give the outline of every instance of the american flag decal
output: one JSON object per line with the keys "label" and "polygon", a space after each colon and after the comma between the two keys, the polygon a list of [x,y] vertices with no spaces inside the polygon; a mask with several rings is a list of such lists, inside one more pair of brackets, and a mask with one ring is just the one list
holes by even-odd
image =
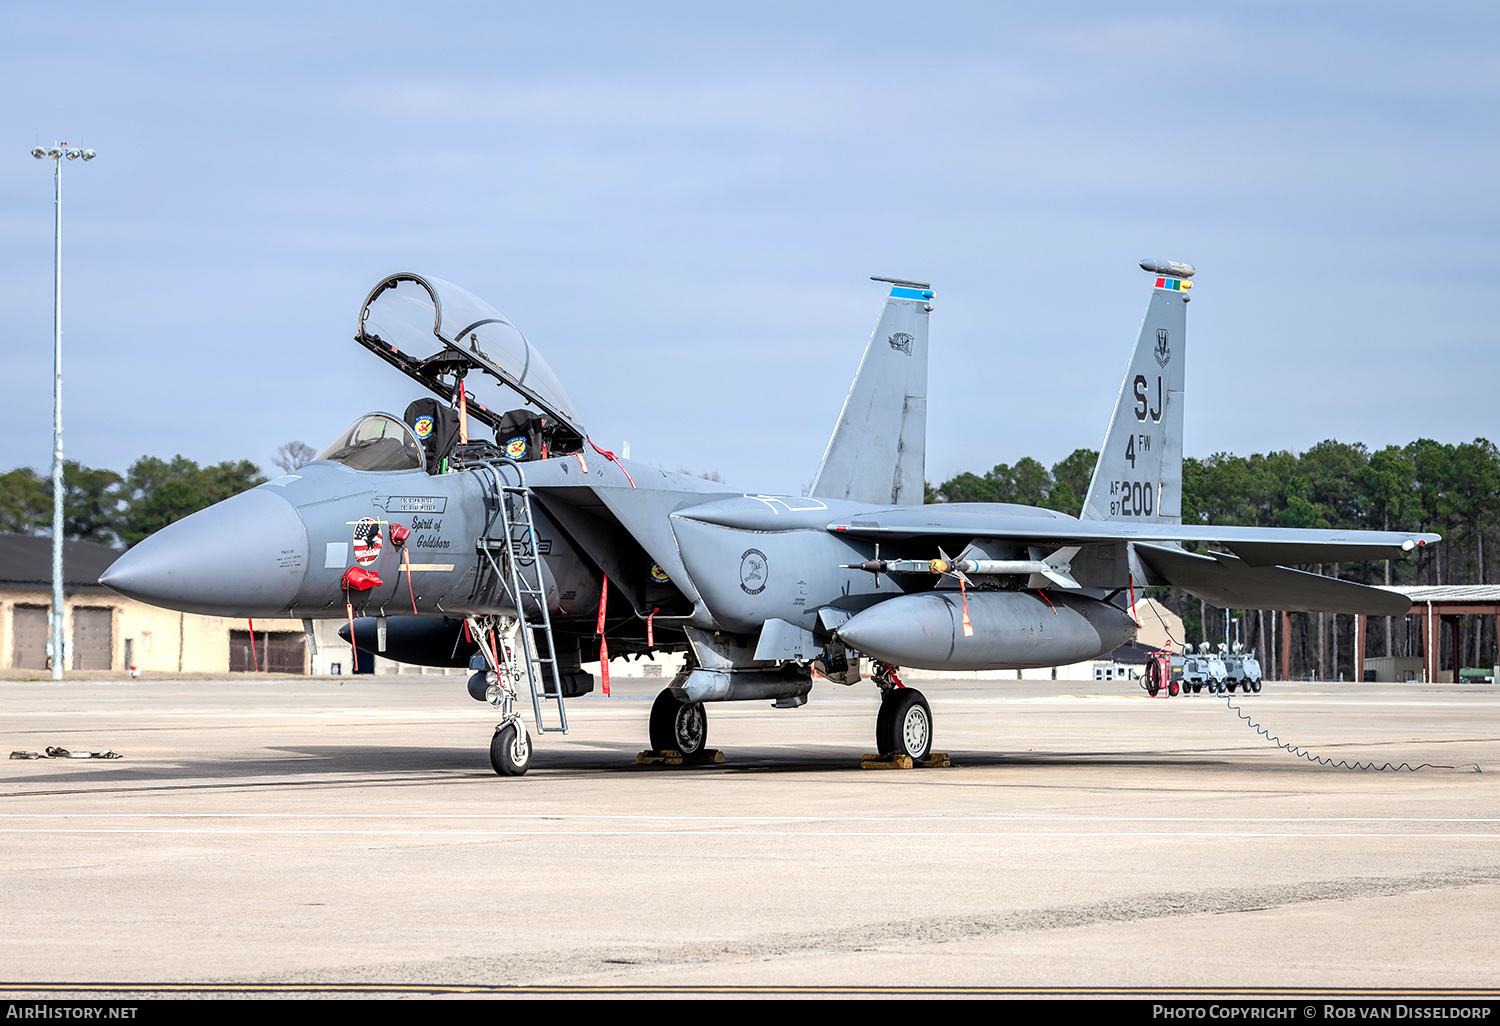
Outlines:
{"label": "american flag decal", "polygon": [[353,551],[356,562],[361,566],[368,566],[378,558],[383,544],[379,522],[372,518],[364,518],[356,524],[353,536]]}

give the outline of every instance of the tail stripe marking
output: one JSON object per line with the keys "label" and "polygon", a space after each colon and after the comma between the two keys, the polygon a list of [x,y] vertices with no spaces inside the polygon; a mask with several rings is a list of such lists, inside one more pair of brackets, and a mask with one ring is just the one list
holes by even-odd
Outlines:
{"label": "tail stripe marking", "polygon": [[892,288],[889,294],[889,298],[918,300],[919,299],[931,300],[936,294],[930,290],[921,290],[897,286]]}

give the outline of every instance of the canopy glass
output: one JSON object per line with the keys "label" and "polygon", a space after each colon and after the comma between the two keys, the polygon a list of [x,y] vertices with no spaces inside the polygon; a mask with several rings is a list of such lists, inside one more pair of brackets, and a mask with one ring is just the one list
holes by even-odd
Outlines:
{"label": "canopy glass", "polygon": [[515,326],[488,304],[466,290],[445,280],[398,273],[382,281],[370,294],[360,312],[360,340],[432,387],[438,375],[454,373],[454,368],[478,369],[520,393],[525,399],[581,433],[575,407],[544,358]]}
{"label": "canopy glass", "polygon": [[317,460],[328,460],[344,464],[356,470],[373,471],[418,470],[423,468],[423,454],[421,446],[409,427],[398,418],[388,414],[372,413],[360,418],[317,456]]}

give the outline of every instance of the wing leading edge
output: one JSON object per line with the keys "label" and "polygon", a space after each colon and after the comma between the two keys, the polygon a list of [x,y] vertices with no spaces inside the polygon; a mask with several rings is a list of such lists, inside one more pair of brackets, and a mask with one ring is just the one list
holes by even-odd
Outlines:
{"label": "wing leading edge", "polygon": [[1052,542],[1072,544],[1110,541],[1216,543],[1228,548],[1250,567],[1395,558],[1418,547],[1440,541],[1442,536],[1429,533],[1356,531],[1142,523],[1119,521],[1080,521],[1058,514],[1052,518],[1020,516],[982,504],[934,504],[922,507],[881,510],[828,524],[828,531],[876,537],[970,536],[1046,544]]}

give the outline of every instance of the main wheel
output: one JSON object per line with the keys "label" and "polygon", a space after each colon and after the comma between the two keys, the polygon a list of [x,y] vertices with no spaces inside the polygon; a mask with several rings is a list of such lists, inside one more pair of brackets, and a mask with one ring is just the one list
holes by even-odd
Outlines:
{"label": "main wheel", "polygon": [[702,703],[683,703],[673,696],[670,689],[663,689],[652,706],[649,729],[652,748],[658,752],[678,751],[688,760],[700,758],[706,750],[707,728],[707,714]]}
{"label": "main wheel", "polygon": [[883,697],[881,713],[877,720],[877,746],[882,756],[907,755],[915,761],[925,760],[932,749],[932,718],[929,705],[921,692],[911,688],[903,688],[888,693]]}
{"label": "main wheel", "polygon": [[1256,694],[1261,691],[1262,684],[1261,680],[1258,679],[1251,682],[1251,686]]}
{"label": "main wheel", "polygon": [[876,740],[877,752],[882,756],[889,756],[894,751],[894,747],[887,747],[887,739],[892,736],[891,721],[894,698],[900,694],[900,690],[882,691],[881,701],[876,724]]}
{"label": "main wheel", "polygon": [[499,776],[516,776],[523,775],[527,772],[532,755],[532,748],[528,734],[523,725],[518,722],[504,724],[493,736],[490,748],[490,755],[493,768]]}

